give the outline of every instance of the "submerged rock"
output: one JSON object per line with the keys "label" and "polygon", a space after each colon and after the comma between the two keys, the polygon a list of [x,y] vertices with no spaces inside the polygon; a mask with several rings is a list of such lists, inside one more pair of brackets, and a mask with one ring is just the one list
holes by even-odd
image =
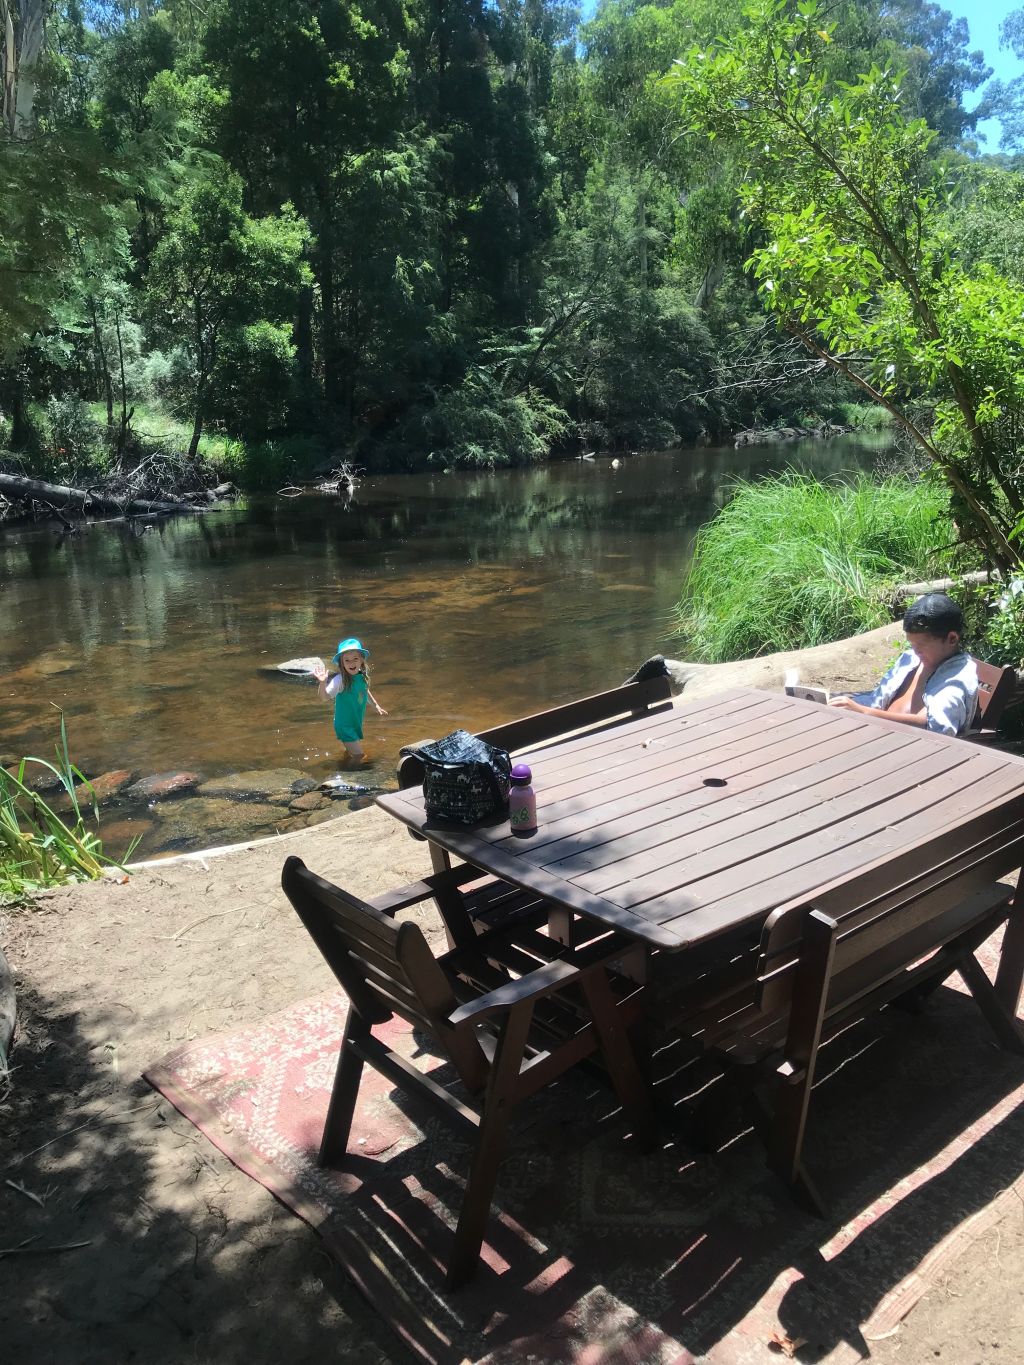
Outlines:
{"label": "submerged rock", "polygon": [[339,818],[340,812],[335,809],[332,803],[328,802],[324,808],[307,814],[295,827],[302,828],[309,828],[327,821]]}
{"label": "submerged rock", "polygon": [[125,789],[124,794],[128,799],[149,802],[158,802],[190,791],[198,786],[202,779],[200,774],[193,772],[168,772],[141,779]]}
{"label": "submerged rock", "polygon": [[259,672],[272,676],[278,676],[307,681],[316,681],[315,674],[315,669],[326,667],[323,660],[317,656],[309,656],[295,659],[272,665],[261,665]]}
{"label": "submerged rock", "polygon": [[[108,805],[129,786],[136,774],[129,770],[116,770],[90,780],[90,785],[78,784],[75,789],[75,796],[83,812],[90,810],[94,802],[100,806]],[[72,809],[71,795],[65,790],[50,803],[58,813]]]}
{"label": "submerged rock", "polygon": [[289,768],[250,770],[209,779],[198,788],[198,795],[207,798],[223,798],[240,802],[268,800],[287,805],[296,793],[296,784],[306,780],[298,770]]}
{"label": "submerged rock", "polygon": [[195,796],[168,805],[153,807],[159,826],[157,838],[163,848],[173,844],[190,843],[205,846],[243,842],[249,838],[273,833],[284,827],[288,817],[280,806],[227,799],[219,800]]}
{"label": "submerged rock", "polygon": [[132,770],[116,770],[102,775],[91,780],[92,793],[98,804],[103,805],[111,801],[121,793],[132,782],[136,775]]}
{"label": "submerged rock", "polygon": [[326,780],[319,785],[319,790],[334,798],[344,798],[365,795],[383,791],[385,788],[364,785],[350,782],[340,774]]}
{"label": "submerged rock", "polygon": [[289,809],[296,813],[312,812],[330,805],[328,797],[317,791],[311,791],[295,797],[289,802]]}

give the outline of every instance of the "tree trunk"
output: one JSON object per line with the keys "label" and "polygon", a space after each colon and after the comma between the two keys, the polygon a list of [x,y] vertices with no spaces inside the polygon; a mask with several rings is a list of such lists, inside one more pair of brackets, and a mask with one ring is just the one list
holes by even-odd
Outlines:
{"label": "tree trunk", "polygon": [[202,509],[183,502],[170,502],[139,499],[119,499],[112,495],[60,485],[56,485],[18,475],[0,473],[0,493],[19,499],[34,500],[84,511],[91,507],[124,515],[147,515],[161,513],[194,512]]}
{"label": "tree trunk", "polygon": [[305,286],[299,293],[293,332],[296,349],[296,363],[299,380],[305,390],[312,384],[313,374],[313,293],[311,288]]}
{"label": "tree trunk", "polygon": [[199,443],[202,435],[206,385],[212,365],[205,343],[204,329],[201,305],[198,296],[194,301],[194,338],[198,375],[195,398],[193,431],[188,451],[188,458],[193,461],[197,459]]}
{"label": "tree trunk", "polygon": [[714,260],[709,264],[694,300],[694,306],[702,312],[708,311],[725,274],[725,265],[719,248]]}
{"label": "tree trunk", "polygon": [[648,247],[646,233],[646,204],[645,197],[643,193],[638,196],[637,207],[638,249],[639,253],[639,279],[641,289],[646,290],[648,286]]}
{"label": "tree trunk", "polygon": [[106,405],[106,424],[109,432],[113,427],[113,391],[109,368],[99,326],[95,299],[90,295],[89,300],[95,347],[100,366],[100,372]]}
{"label": "tree trunk", "polygon": [[203,430],[203,424],[202,407],[204,395],[203,387],[201,384],[197,394],[192,436],[187,453],[190,460],[196,460],[198,456],[198,449]]}
{"label": "tree trunk", "polygon": [[326,192],[321,198],[320,245],[318,268],[321,302],[321,337],[325,400],[330,408],[337,408],[341,401],[341,370],[339,350],[334,252],[334,234],[330,203],[324,202]]}
{"label": "tree trunk", "polygon": [[47,0],[0,0],[0,118],[11,138],[23,138],[30,132],[33,121],[36,90],[35,70],[45,47]]}
{"label": "tree trunk", "polygon": [[120,323],[120,311],[115,312],[115,321],[118,350],[121,416],[117,444],[117,458],[119,466],[123,459],[129,425],[134,412],[134,407],[129,411],[127,404],[125,368],[124,362],[122,330]]}
{"label": "tree trunk", "polygon": [[11,415],[11,449],[19,451],[26,449],[29,437],[29,425],[28,425],[23,374],[15,364],[12,374],[10,393]]}

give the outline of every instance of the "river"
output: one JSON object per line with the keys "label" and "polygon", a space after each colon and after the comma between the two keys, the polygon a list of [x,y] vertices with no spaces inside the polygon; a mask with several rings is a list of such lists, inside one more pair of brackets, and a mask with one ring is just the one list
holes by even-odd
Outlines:
{"label": "river", "polygon": [[215,781],[241,771],[283,769],[317,782],[339,769],[329,710],[311,686],[262,671],[282,660],[316,653],[329,660],[342,636],[358,635],[371,650],[372,689],[390,716],[367,716],[368,767],[350,780],[369,786],[392,786],[400,745],[461,727],[476,729],[617,685],[653,652],[686,658],[686,643],[672,636],[672,617],[697,530],[724,501],[730,480],[796,467],[830,478],[871,464],[878,442],[841,437],[826,443],[683,451],[552,464],[525,470],[365,478],[349,503],[321,495],[261,501],[141,528],[118,522],[94,524],[62,542],[52,527],[22,526],[0,531],[0,666],[3,694],[2,756],[52,755],[60,707],[66,716],[73,760],[90,776],[124,768],[142,776],[191,769],[207,780],[202,793],[153,807],[115,805],[102,821],[108,849],[119,854],[130,836],[144,836],[137,857],[290,827],[309,817],[257,799],[227,808]]}

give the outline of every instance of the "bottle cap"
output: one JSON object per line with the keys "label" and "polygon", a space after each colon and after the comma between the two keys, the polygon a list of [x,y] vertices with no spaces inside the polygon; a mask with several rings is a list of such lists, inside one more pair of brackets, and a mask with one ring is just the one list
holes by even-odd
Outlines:
{"label": "bottle cap", "polygon": [[524,785],[529,783],[532,779],[532,771],[529,765],[525,764],[517,764],[512,767],[510,776],[513,783]]}

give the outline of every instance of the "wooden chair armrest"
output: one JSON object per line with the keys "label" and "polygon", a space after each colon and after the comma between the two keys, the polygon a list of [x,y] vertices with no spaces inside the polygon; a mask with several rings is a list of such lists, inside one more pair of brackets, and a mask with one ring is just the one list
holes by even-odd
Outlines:
{"label": "wooden chair armrest", "polygon": [[454,888],[458,889],[467,883],[488,878],[490,874],[469,863],[461,863],[456,866],[429,875],[423,880],[426,884],[439,890]]}
{"label": "wooden chair armrest", "polygon": [[[526,1001],[539,1000],[580,980],[585,973],[622,957],[624,952],[634,945],[632,940],[620,934],[609,934],[572,952],[567,949],[564,955],[517,978],[460,1007],[449,1016],[449,1022],[454,1026],[481,1019],[507,1010]],[[456,954],[446,956],[446,963]]]}
{"label": "wooden chair armrest", "polygon": [[459,1007],[448,1018],[448,1023],[455,1027],[482,1020],[507,1011],[526,1002],[539,1000],[562,989],[568,984],[578,980],[583,972],[575,963],[559,959],[494,989],[477,999]]}
{"label": "wooden chair armrest", "polygon": [[403,909],[429,899],[434,899],[435,889],[426,879],[383,893],[376,897],[368,899],[365,903],[383,914],[392,915]]}

